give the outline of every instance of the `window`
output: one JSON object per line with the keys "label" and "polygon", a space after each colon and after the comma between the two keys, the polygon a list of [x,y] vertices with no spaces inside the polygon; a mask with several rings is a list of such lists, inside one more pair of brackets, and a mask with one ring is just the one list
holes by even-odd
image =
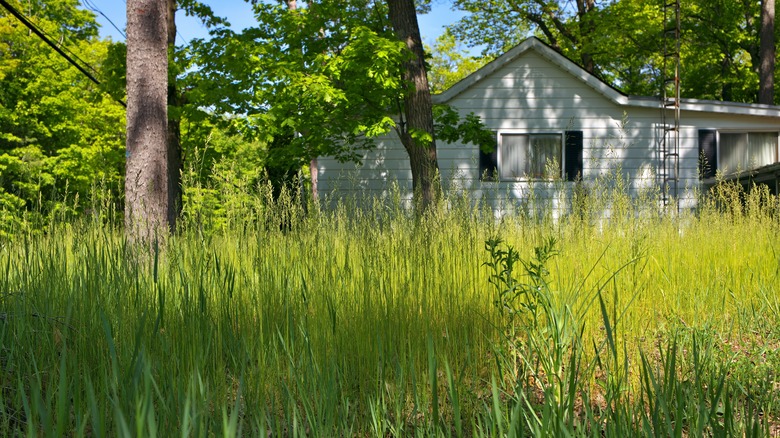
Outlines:
{"label": "window", "polygon": [[553,133],[529,134],[499,134],[498,148],[490,153],[480,151],[479,162],[480,177],[484,180],[497,180],[540,179],[559,178],[563,174],[567,180],[573,181],[581,176],[583,157],[582,151],[583,135],[582,131],[566,131],[564,135]]}
{"label": "window", "polygon": [[727,174],[758,168],[778,161],[778,132],[718,132],[714,130],[699,130],[700,173],[703,178],[715,177],[716,171],[721,171]]}
{"label": "window", "polygon": [[777,133],[755,132],[748,133],[720,133],[719,162],[719,168],[728,174],[742,170],[747,170],[756,168],[776,162],[777,144]]}
{"label": "window", "polygon": [[501,180],[524,179],[536,179],[560,177],[561,173],[562,143],[561,135],[557,134],[502,134],[499,143],[499,175]]}

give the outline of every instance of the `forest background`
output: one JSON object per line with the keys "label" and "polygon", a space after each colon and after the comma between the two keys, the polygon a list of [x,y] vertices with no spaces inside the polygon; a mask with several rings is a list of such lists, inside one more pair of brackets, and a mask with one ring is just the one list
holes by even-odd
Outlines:
{"label": "forest background", "polygon": [[[335,155],[345,160],[357,160],[359,149],[372,146],[372,138],[393,128],[392,109],[402,87],[397,70],[401,52],[391,36],[382,2],[317,3],[290,10],[288,4],[256,3],[254,21],[242,21],[243,30],[233,30],[204,3],[182,1],[178,16],[199,20],[210,35],[184,42],[180,34],[171,55],[170,81],[177,93],[169,107],[169,119],[180,125],[184,217],[206,211],[219,222],[228,201],[222,197],[225,187],[241,186],[237,194],[251,192],[262,181],[271,180],[276,187],[294,177],[307,182],[309,161],[320,155]],[[125,99],[125,43],[101,37],[94,4],[69,0],[10,2],[83,64],[102,82],[98,87],[5,11],[0,12],[0,233],[39,227],[54,215],[68,217],[98,210],[95,205],[114,205],[113,211],[122,212],[125,132],[124,108],[116,101]],[[429,47],[429,79],[433,92],[440,92],[532,33],[627,94],[659,95],[664,48],[664,22],[662,2],[633,0],[595,1],[521,0],[495,3],[487,0],[457,0],[448,5],[460,15]],[[750,102],[757,102],[761,59],[761,3],[747,0],[696,0],[682,3],[681,46],[682,97]],[[432,5],[420,4],[421,17]]]}
{"label": "forest background", "polygon": [[[254,2],[252,25],[233,30],[204,3],[177,0],[180,13],[203,22],[209,37],[184,41],[169,34],[168,121],[181,153],[181,213],[176,232],[138,246],[124,233],[126,145],[126,45],[101,37],[94,12],[76,0],[0,0],[0,177],[0,430],[4,436],[685,436],[778,436],[780,429],[780,285],[780,201],[765,188],[747,192],[738,184],[723,184],[700,198],[698,211],[665,214],[656,197],[631,198],[622,171],[606,173],[571,190],[571,213],[555,219],[521,210],[498,218],[477,200],[452,195],[417,215],[395,198],[360,209],[346,198],[327,211],[313,202],[311,160],[326,154],[354,161],[373,139],[398,126],[392,116],[410,92],[402,71],[410,56],[392,31],[387,3],[363,0]],[[659,95],[668,23],[661,0],[455,0],[450,4],[463,15],[429,46],[428,74],[433,92],[439,92],[531,34],[627,94]],[[767,0],[692,0],[683,2],[679,36],[683,97],[765,103],[766,65],[775,66],[775,27],[763,25]],[[436,107],[436,140],[465,135],[482,146],[479,121]],[[101,84],[92,82],[8,13],[8,5],[22,13]]]}

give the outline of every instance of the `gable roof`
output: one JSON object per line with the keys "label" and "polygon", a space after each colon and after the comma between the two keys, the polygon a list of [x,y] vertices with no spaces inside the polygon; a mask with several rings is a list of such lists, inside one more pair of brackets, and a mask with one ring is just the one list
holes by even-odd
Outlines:
{"label": "gable roof", "polygon": [[[562,70],[570,74],[583,83],[619,106],[650,108],[660,108],[660,98],[647,96],[630,96],[623,93],[586,70],[536,37],[529,37],[521,43],[452,86],[443,92],[432,97],[435,104],[445,104],[498,70],[520,58],[526,53],[534,52]],[[680,102],[681,111],[712,112],[772,117],[780,117],[780,106],[682,98]]]}

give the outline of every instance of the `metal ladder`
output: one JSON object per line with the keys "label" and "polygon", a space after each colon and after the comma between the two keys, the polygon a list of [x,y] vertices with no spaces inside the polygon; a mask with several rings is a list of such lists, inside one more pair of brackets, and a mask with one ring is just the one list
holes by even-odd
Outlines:
{"label": "metal ladder", "polygon": [[663,41],[664,47],[662,73],[661,107],[662,133],[659,150],[660,162],[658,179],[661,185],[661,197],[662,207],[666,210],[674,209],[675,212],[679,210],[679,188],[680,140],[680,14],[680,0],[666,0],[663,7],[664,23]]}

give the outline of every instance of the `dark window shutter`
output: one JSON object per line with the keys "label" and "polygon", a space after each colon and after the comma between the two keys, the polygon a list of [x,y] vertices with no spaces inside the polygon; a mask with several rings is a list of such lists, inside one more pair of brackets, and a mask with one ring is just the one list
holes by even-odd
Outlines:
{"label": "dark window shutter", "polygon": [[718,167],[717,158],[717,131],[713,130],[701,129],[699,132],[699,172],[700,178],[710,178],[715,176]]}
{"label": "dark window shutter", "polygon": [[565,153],[564,174],[564,178],[569,181],[574,181],[582,177],[583,167],[583,131],[565,131]]}
{"label": "dark window shutter", "polygon": [[481,180],[497,180],[497,168],[498,164],[497,155],[497,147],[495,147],[492,152],[487,153],[479,149],[479,176]]}

